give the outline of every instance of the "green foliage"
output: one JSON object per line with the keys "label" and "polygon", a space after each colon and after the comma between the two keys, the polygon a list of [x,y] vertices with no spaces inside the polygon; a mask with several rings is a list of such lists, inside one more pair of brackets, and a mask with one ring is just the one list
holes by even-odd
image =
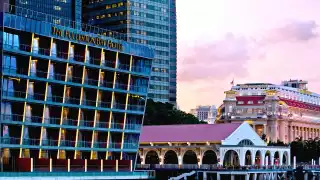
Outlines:
{"label": "green foliage", "polygon": [[320,141],[318,138],[312,139],[311,138],[307,140],[302,140],[302,138],[297,138],[296,140],[290,143],[291,151],[291,157],[296,156],[297,163],[298,162],[309,162],[313,159],[317,161],[320,156]]}
{"label": "green foliage", "polygon": [[175,108],[172,104],[168,103],[154,102],[153,100],[149,99],[148,98],[146,109],[144,120],[144,125],[162,125],[183,124],[205,124],[205,122],[200,122],[194,115],[187,113],[186,113]]}

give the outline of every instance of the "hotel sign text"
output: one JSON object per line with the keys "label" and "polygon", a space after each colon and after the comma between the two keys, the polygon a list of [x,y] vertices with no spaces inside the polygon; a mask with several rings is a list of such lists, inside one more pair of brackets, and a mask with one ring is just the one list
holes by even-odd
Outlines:
{"label": "hotel sign text", "polygon": [[52,27],[52,34],[56,36],[78,41],[92,44],[100,46],[106,46],[111,49],[115,49],[121,51],[123,50],[123,45],[119,43],[114,42],[110,40],[105,40],[98,37],[93,37],[86,35],[84,35],[69,31],[60,29],[56,27]]}

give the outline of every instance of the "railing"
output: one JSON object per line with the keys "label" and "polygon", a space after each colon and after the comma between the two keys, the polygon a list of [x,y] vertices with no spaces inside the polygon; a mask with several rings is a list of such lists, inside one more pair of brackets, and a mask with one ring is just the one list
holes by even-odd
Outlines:
{"label": "railing", "polygon": [[[273,165],[263,166],[256,166],[258,165],[250,166],[228,166],[228,167],[220,165],[215,165],[205,164],[198,166],[200,165],[194,164],[184,164],[180,165],[176,164],[161,164],[163,165],[157,164],[137,164],[136,167],[138,169],[188,169],[192,170],[197,169],[208,170],[227,171],[234,171],[253,170],[286,170],[294,168],[291,166],[286,165],[278,166]],[[319,167],[316,168],[320,168],[320,165]]]}
{"label": "railing", "polygon": [[141,130],[141,125],[135,124],[126,124],[125,127],[125,129],[130,130]]}
{"label": "railing", "polygon": [[[6,66],[2,66],[3,71],[6,73],[14,75],[18,74],[21,75],[27,75],[28,73],[29,72],[22,69],[19,69],[11,67]],[[46,72],[38,70],[31,70],[30,77],[35,77],[47,79]],[[54,75],[49,75],[49,80],[52,80],[65,81],[66,75],[62,74],[55,73]],[[147,92],[147,88],[145,87],[134,86],[130,86],[130,91],[145,93]],[[78,77],[70,76],[67,78],[67,82],[70,82],[78,84],[82,84],[82,79]],[[90,79],[86,78],[83,83],[87,85],[98,86],[98,80]],[[113,83],[110,82],[100,81],[100,86],[103,87],[109,88],[113,88]],[[116,89],[127,90],[128,85],[116,83],[115,86]],[[45,74],[43,75],[38,75],[40,74]]]}
{"label": "railing", "polygon": [[14,144],[19,145],[20,143],[20,138],[10,137],[1,137],[0,140],[1,140],[1,144]]}
{"label": "railing", "polygon": [[91,148],[91,142],[87,141],[78,141],[77,143],[77,147],[90,148]]}
{"label": "railing", "polygon": [[123,149],[137,149],[139,145],[138,146],[138,142],[136,143],[123,143]]}
{"label": "railing", "polygon": [[47,14],[40,12],[17,6],[5,3],[4,4],[4,8],[5,12],[12,14],[15,14],[22,17],[27,17],[30,19],[39,20],[46,21],[44,22],[54,25],[58,25],[52,20],[57,19],[59,19],[59,26],[62,26],[72,28],[79,29],[85,32],[93,34],[97,34],[112,38],[121,40],[128,41],[126,34],[121,33],[109,30],[95,26],[93,26],[86,24],[70,20],[71,19],[66,19],[56,16],[49,14]]}
{"label": "railing", "polygon": [[[91,65],[100,66],[101,59],[92,59],[89,61],[85,62],[85,56],[80,55],[76,54],[70,57],[70,54],[63,52],[56,52],[55,54],[51,54],[51,57],[53,57],[61,59],[66,60],[66,62],[77,63],[83,63],[87,65]],[[50,56],[50,49],[43,48],[37,47],[33,47],[29,45],[21,44],[19,46],[15,45],[7,44],[3,45],[5,49],[13,49],[23,51],[36,55]],[[133,66],[131,71],[134,72],[141,73],[149,75],[151,71],[151,68],[147,67],[143,67]],[[111,68],[115,68],[115,61],[112,61],[104,60],[102,64],[105,67]],[[123,64],[119,64],[121,65],[118,65],[117,69],[129,71],[131,66]],[[45,72],[42,76],[46,77],[47,72]],[[30,50],[32,49],[33,51]]]}

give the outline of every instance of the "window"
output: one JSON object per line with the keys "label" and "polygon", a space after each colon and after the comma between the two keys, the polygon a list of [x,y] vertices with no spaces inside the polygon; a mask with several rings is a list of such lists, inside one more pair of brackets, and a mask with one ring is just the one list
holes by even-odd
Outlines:
{"label": "window", "polygon": [[253,104],[253,101],[248,101],[248,104]]}
{"label": "window", "polygon": [[59,6],[54,6],[54,10],[56,10],[61,11],[61,7]]}
{"label": "window", "polygon": [[263,104],[263,102],[264,101],[260,100],[259,99],[258,104]]}
{"label": "window", "polygon": [[244,104],[244,102],[243,101],[239,101],[236,103],[240,104]]}

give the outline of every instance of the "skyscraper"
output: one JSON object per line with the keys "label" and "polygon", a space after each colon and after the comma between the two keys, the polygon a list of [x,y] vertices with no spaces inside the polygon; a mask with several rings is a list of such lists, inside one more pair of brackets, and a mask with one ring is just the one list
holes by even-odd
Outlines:
{"label": "skyscraper", "polygon": [[[66,19],[74,21],[81,22],[82,10],[81,5],[82,7],[82,0],[3,0],[6,1],[12,5],[11,7],[22,7],[19,9],[15,9],[16,13],[22,14],[26,14],[28,12],[19,12],[24,10],[29,11],[37,11],[38,18],[40,18],[39,13],[44,13],[43,17],[42,15],[42,20],[51,21],[57,24],[62,20],[60,19]],[[50,19],[44,19],[47,15],[52,15]],[[32,13],[28,13],[31,15],[32,17]]]}
{"label": "skyscraper", "polygon": [[91,0],[83,0],[83,20],[91,25],[97,25],[97,26],[126,34],[126,40],[128,41],[145,44],[155,49],[155,60],[153,61],[153,65],[148,96],[156,101],[176,103],[176,67],[177,63],[176,28],[176,0]]}
{"label": "skyscraper", "polygon": [[[148,85],[150,77],[152,60],[154,56],[154,50],[148,47],[101,35],[102,29],[92,27],[84,29],[88,26],[75,24],[72,20],[63,20],[59,23],[51,22],[55,16],[17,6],[1,4],[1,7],[5,7],[3,12],[0,11],[0,18],[2,27],[0,31],[1,39],[0,44],[0,83],[1,87],[0,102],[0,156],[5,160],[1,166],[7,171],[17,171],[26,163],[30,164],[26,171],[33,171],[33,166],[37,167],[38,163],[45,163],[45,172],[53,166],[64,166],[63,171],[74,171],[72,164],[77,164],[84,173],[92,162],[97,164],[94,170],[106,171],[112,169],[118,172],[124,163],[127,171],[132,171],[136,156],[141,126],[145,109]],[[70,24],[83,29],[71,28]],[[100,34],[95,34],[91,31],[96,31]],[[16,168],[10,165],[17,164]],[[61,171],[53,168],[56,172]]]}

